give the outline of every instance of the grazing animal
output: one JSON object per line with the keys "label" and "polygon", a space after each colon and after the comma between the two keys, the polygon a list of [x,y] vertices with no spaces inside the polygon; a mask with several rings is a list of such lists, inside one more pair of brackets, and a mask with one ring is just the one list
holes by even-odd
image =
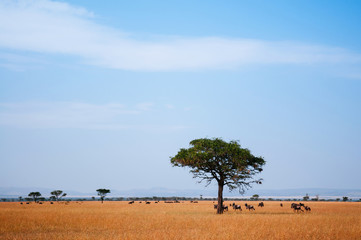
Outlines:
{"label": "grazing animal", "polygon": [[[223,204],[223,209],[224,211],[228,211],[228,206],[224,205]],[[218,208],[218,204],[214,204],[214,209],[217,209]]]}
{"label": "grazing animal", "polygon": [[240,205],[233,205],[233,209],[235,210],[239,210],[242,211],[242,209]]}
{"label": "grazing animal", "polygon": [[284,204],[280,203],[280,206],[283,207],[283,205]]}
{"label": "grazing animal", "polygon": [[264,203],[262,202],[261,201],[258,205],[258,207],[264,207]]}
{"label": "grazing animal", "polygon": [[311,208],[307,206],[304,206],[304,207],[307,212],[312,210],[311,209]]}
{"label": "grazing animal", "polygon": [[50,204],[53,204],[53,202],[50,202]]}
{"label": "grazing animal", "polygon": [[291,207],[294,211],[295,212],[301,212],[299,211],[304,212],[301,207],[302,206],[303,206],[305,205],[301,203],[299,204],[293,203],[292,202]]}
{"label": "grazing animal", "polygon": [[24,203],[21,202],[20,204],[22,205]]}
{"label": "grazing animal", "polygon": [[25,203],[28,204],[29,204],[29,202]]}
{"label": "grazing animal", "polygon": [[148,202],[147,200],[146,204],[150,204],[149,200]]}
{"label": "grazing animal", "polygon": [[249,212],[251,210],[255,210],[254,206],[250,205],[249,206],[246,202],[245,206],[247,210],[248,208]]}
{"label": "grazing animal", "polygon": [[128,204],[133,204],[134,202],[135,201],[132,201],[128,202]]}
{"label": "grazing animal", "polygon": [[293,209],[294,211],[299,212],[299,211],[303,212],[302,208],[300,207],[302,206],[296,205]]}

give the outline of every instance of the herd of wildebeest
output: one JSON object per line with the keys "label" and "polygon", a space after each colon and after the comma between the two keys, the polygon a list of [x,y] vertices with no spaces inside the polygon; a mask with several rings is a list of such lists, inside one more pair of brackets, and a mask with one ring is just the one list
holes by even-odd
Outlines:
{"label": "herd of wildebeest", "polygon": [[[310,212],[311,208],[303,203],[291,203],[291,210],[292,208],[294,212]],[[227,205],[223,205],[223,210],[228,212],[230,206],[234,209],[232,210],[238,211],[236,210],[242,211],[242,206],[237,204],[233,202],[232,204]],[[252,211],[256,210],[254,206],[246,203],[244,205],[246,210]],[[181,203],[180,201],[176,200],[174,201],[164,201],[164,203]],[[259,202],[257,206],[262,208],[265,206],[264,202]],[[218,209],[218,204],[214,204],[214,209]],[[149,201],[144,201],[145,205],[146,204],[151,204],[151,202]],[[131,201],[127,203],[130,204],[134,204],[135,202],[136,201]],[[198,203],[198,201],[190,201],[190,203]],[[44,203],[39,201],[35,203],[42,204]],[[280,207],[283,207],[283,203],[280,203]],[[154,203],[158,203],[161,201],[154,201]],[[69,204],[69,201],[66,201],[66,204]],[[142,203],[143,201],[139,201],[138,203]],[[23,202],[19,203],[23,205]],[[26,202],[27,205],[30,202]],[[54,202],[50,202],[51,205]],[[75,203],[79,203],[81,202],[77,202]]]}
{"label": "herd of wildebeest", "polygon": [[[292,203],[291,206],[291,210],[292,208],[294,212],[305,212],[303,211],[310,212],[311,210],[311,208],[302,203]],[[242,211],[242,209],[241,205],[237,205],[236,203],[229,204],[229,206],[233,208],[235,211],[240,210],[238,211]],[[251,211],[251,210],[255,211],[255,207],[252,205],[245,203],[245,209]],[[264,202],[260,202],[259,204],[258,202],[258,207],[262,207],[261,208],[265,206]],[[229,209],[227,205],[223,205],[223,210],[226,211]],[[218,208],[218,204],[214,204],[214,209],[216,209]],[[280,203],[280,207],[283,207],[283,203]],[[302,208],[303,206],[303,210]]]}

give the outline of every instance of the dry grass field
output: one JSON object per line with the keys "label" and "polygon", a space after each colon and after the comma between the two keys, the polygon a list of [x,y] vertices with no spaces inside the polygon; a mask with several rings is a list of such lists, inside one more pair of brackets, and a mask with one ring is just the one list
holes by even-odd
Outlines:
{"label": "dry grass field", "polygon": [[[256,212],[249,212],[244,209],[244,202],[236,202],[242,204],[243,212],[236,212],[232,209],[222,215],[216,215],[213,206],[213,202],[185,203],[152,203],[147,205],[143,202],[130,205],[126,202],[90,202],[63,204],[45,202],[41,205],[37,204],[21,205],[17,203],[0,203],[0,239],[23,240],[59,240],[70,239],[74,240],[87,239],[101,240],[140,239],[260,239],[343,239],[361,239],[361,203],[311,202],[306,203],[313,210],[309,213],[294,213],[290,207],[291,202],[284,202],[284,208],[280,207],[280,202],[265,202],[265,208],[256,208]],[[256,202],[249,202],[255,206]]]}

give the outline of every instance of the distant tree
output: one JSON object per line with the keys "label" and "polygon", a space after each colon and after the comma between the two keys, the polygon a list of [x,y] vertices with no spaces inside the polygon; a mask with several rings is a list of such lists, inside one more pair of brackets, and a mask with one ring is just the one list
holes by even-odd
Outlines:
{"label": "distant tree", "polygon": [[308,201],[310,198],[308,194],[306,192],[306,194],[303,198],[304,201]]}
{"label": "distant tree", "polygon": [[96,191],[98,192],[98,196],[99,195],[102,202],[103,203],[105,197],[109,192],[110,194],[110,190],[108,189],[97,189]]}
{"label": "distant tree", "polygon": [[30,197],[31,197],[34,202],[36,202],[40,199],[38,198],[41,197],[41,193],[39,192],[31,192],[27,195]]}
{"label": "distant tree", "polygon": [[61,200],[61,198],[66,196],[68,194],[64,193],[63,192],[62,190],[55,190],[51,192],[51,194],[50,199],[54,199],[52,200],[59,202],[57,201]]}
{"label": "distant tree", "polygon": [[336,201],[340,201],[340,198],[336,198]]}
{"label": "distant tree", "polygon": [[348,197],[345,196],[341,198],[343,198],[343,201],[348,201]]}
{"label": "distant tree", "polygon": [[259,199],[259,195],[258,194],[254,194],[251,198],[251,200],[258,200]]}
{"label": "distant tree", "polygon": [[262,157],[254,157],[247,148],[242,148],[237,141],[226,142],[219,138],[209,139],[206,138],[202,139],[196,139],[190,142],[191,147],[187,149],[181,148],[177,155],[171,158],[171,162],[173,166],[182,167],[189,167],[194,178],[201,178],[199,182],[206,181],[207,186],[214,180],[216,180],[218,184],[218,201],[217,214],[223,214],[223,189],[226,184],[231,192],[234,189],[238,188],[240,193],[244,193],[245,189],[250,188],[252,183],[261,183],[262,179],[253,180],[253,176],[263,170],[262,168],[265,163]]}
{"label": "distant tree", "polygon": [[23,201],[23,197],[21,196],[19,196],[19,202],[22,202]]}

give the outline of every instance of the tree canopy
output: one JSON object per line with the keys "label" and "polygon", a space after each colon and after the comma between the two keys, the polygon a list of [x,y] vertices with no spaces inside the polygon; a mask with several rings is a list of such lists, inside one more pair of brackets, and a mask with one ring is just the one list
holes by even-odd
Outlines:
{"label": "tree canopy", "polygon": [[51,195],[50,198],[50,199],[54,199],[55,201],[59,201],[61,198],[66,196],[68,194],[64,193],[63,192],[62,190],[55,190],[51,192],[52,197]]}
{"label": "tree canopy", "polygon": [[39,192],[31,192],[27,195],[30,197],[32,197],[33,201],[36,202],[38,201],[39,197],[41,197],[41,193]]}
{"label": "tree canopy", "polygon": [[97,189],[96,191],[98,192],[98,196],[99,195],[102,202],[103,203],[105,197],[109,192],[110,194],[110,190],[108,189]]}
{"label": "tree canopy", "polygon": [[233,141],[227,142],[219,138],[210,139],[206,138],[196,139],[190,142],[190,149],[181,148],[175,157],[171,157],[171,162],[173,166],[182,167],[189,167],[194,178],[199,178],[201,182],[205,180],[208,186],[213,180],[216,180],[218,184],[218,204],[217,213],[223,213],[223,186],[226,185],[231,191],[237,188],[242,195],[246,189],[250,188],[252,183],[256,183],[261,184],[262,179],[253,179],[254,176],[262,171],[265,163],[264,159],[261,157],[256,157],[246,148],[242,148],[238,142],[239,141]]}

